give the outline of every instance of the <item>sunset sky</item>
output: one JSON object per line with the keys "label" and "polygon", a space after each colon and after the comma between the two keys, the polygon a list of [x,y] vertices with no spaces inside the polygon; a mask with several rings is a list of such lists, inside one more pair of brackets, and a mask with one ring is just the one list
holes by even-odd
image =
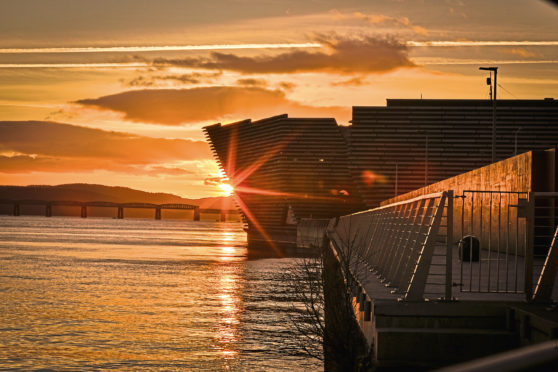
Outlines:
{"label": "sunset sky", "polygon": [[386,98],[488,98],[487,74],[477,69],[483,65],[499,65],[499,99],[527,99],[558,98],[558,7],[549,2],[533,0],[345,0],[279,1],[269,0],[1,0],[0,5],[0,185],[91,183],[125,186],[153,192],[169,192],[192,198],[221,195],[223,191],[210,181],[220,174],[201,130],[204,125],[231,122],[247,118],[257,119],[275,115],[335,117],[340,124],[349,124],[352,105],[384,105]]}

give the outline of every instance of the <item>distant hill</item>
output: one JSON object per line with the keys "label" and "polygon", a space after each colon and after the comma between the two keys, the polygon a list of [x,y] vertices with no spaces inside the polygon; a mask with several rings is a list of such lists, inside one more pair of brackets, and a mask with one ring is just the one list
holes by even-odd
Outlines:
{"label": "distant hill", "polygon": [[159,204],[166,203],[181,203],[198,205],[202,208],[213,208],[236,209],[232,197],[212,197],[197,199],[191,199],[185,198],[169,193],[152,193],[133,189],[125,187],[100,185],[96,184],[81,184],[66,184],[54,186],[42,185],[20,186],[0,186],[0,199],[29,199],[52,200],[74,200],[83,202],[88,201],[135,202],[142,202]]}
{"label": "distant hill", "polygon": [[[20,186],[0,186],[0,199],[27,200],[31,199],[52,201],[57,200],[73,200],[82,202],[91,201],[105,201],[121,203],[130,202],[139,202],[159,204],[170,203],[180,203],[198,205],[203,209],[213,209],[236,210],[232,197],[212,197],[197,199],[191,199],[185,198],[169,193],[152,193],[124,187],[99,185],[95,184],[64,184],[54,186],[42,185]],[[10,207],[6,205],[2,209]]]}

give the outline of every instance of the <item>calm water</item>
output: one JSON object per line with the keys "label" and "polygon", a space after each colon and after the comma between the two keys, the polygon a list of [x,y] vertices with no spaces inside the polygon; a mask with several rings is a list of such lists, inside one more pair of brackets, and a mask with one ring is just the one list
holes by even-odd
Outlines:
{"label": "calm water", "polygon": [[281,274],[294,264],[293,259],[246,260],[245,236],[240,224],[162,220],[24,217],[0,216],[0,370],[11,369],[96,370],[100,369],[143,370],[314,370],[322,368],[318,362],[296,354],[296,337],[292,332],[288,315],[291,309],[288,287]]}

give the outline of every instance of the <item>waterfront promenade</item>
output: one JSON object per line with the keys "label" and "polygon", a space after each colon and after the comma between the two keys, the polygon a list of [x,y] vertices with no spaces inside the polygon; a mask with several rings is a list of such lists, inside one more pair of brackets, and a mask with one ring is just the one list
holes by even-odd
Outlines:
{"label": "waterfront promenade", "polygon": [[357,321],[379,366],[390,367],[409,365],[431,368],[468,360],[555,338],[558,334],[558,315],[551,303],[558,298],[556,282],[557,254],[553,203],[540,204],[541,198],[545,200],[558,198],[558,193],[539,193],[513,194],[503,191],[483,191],[484,198],[490,201],[501,200],[500,194],[510,198],[507,203],[477,203],[478,210],[461,194],[449,190],[388,204],[381,207],[330,220],[327,230],[329,245],[347,282]]}

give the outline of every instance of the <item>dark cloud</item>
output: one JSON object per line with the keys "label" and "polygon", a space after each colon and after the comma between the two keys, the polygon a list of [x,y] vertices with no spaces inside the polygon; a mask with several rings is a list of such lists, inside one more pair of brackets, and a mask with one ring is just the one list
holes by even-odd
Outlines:
{"label": "dark cloud", "polygon": [[160,85],[164,82],[173,82],[181,84],[198,84],[212,82],[222,75],[222,72],[208,73],[193,72],[195,73],[183,74],[155,75],[150,76],[148,75],[141,75],[129,80],[123,80],[122,82],[125,86],[134,87],[150,87]]}
{"label": "dark cloud", "polygon": [[264,79],[245,78],[243,79],[239,79],[236,81],[237,85],[244,86],[264,87],[268,85],[267,81]]}
{"label": "dark cloud", "polygon": [[177,66],[236,71],[243,73],[280,73],[317,72],[321,71],[343,73],[380,73],[390,71],[402,67],[410,67],[415,65],[408,59],[408,51],[407,46],[393,38],[366,36],[355,38],[351,38],[334,35],[320,35],[314,39],[325,46],[329,52],[314,52],[303,50],[295,50],[274,55],[251,56],[239,56],[234,54],[214,52],[208,57],[196,57],[181,59],[155,59],[153,64],[163,66]]}
{"label": "dark cloud", "polygon": [[243,87],[216,86],[212,87],[199,87],[188,89],[154,89],[130,91],[98,98],[81,100],[76,103],[123,113],[128,120],[170,125],[177,125],[188,122],[215,121],[223,119],[242,119],[248,117],[258,118],[271,116],[277,114],[287,113],[292,116],[332,116],[342,120],[348,120],[350,113],[350,108],[330,107],[318,107],[303,105],[288,99],[283,91],[266,89],[258,87]]}
{"label": "dark cloud", "polygon": [[155,80],[153,78],[141,75],[134,78],[130,80],[126,80],[122,79],[122,83],[126,86],[133,87],[145,87],[152,86],[155,84]]}
{"label": "dark cloud", "polygon": [[293,90],[296,86],[296,84],[295,83],[287,82],[280,82],[278,85],[280,89],[287,91],[289,91]]}
{"label": "dark cloud", "polygon": [[334,82],[331,83],[332,86],[361,86],[367,84],[367,83],[364,77],[356,77],[345,80]]}
{"label": "dark cloud", "polygon": [[28,122],[0,122],[0,171],[6,173],[37,171],[87,171],[101,169],[133,173],[156,174],[184,174],[188,171],[165,164],[181,161],[211,159],[210,147],[205,142],[179,139],[169,139],[145,137],[121,132],[112,132],[53,122],[30,121]]}

